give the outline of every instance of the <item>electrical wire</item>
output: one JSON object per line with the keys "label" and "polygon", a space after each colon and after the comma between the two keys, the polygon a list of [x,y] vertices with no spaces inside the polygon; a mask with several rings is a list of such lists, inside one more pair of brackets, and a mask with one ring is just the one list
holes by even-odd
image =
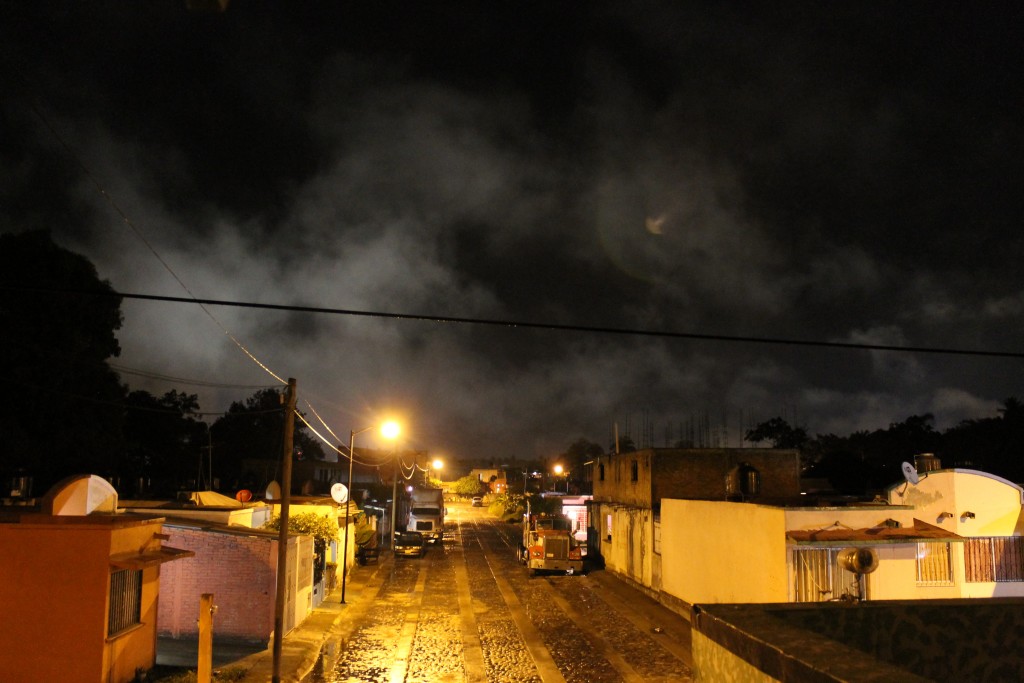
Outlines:
{"label": "electrical wire", "polygon": [[[178,284],[181,288],[242,352],[272,377],[281,384],[289,384],[255,356],[210,310],[202,301],[198,299],[185,282],[161,255],[83,160],[60,133],[43,112],[31,90],[31,83],[29,83],[29,95],[28,102],[32,112],[81,170],[97,191],[127,226]],[[195,381],[191,385],[226,388],[255,388],[242,386]],[[168,376],[145,375],[140,372],[125,368],[121,372],[146,376],[152,379],[175,379]],[[212,415],[216,413],[203,413]]]}
{"label": "electrical wire", "polygon": [[189,296],[240,350],[266,372],[282,384],[288,383],[263,363],[230,332],[226,327],[194,294],[187,285],[161,256],[140,230],[70,145],[42,112],[34,97],[29,96],[29,105],[33,113],[49,131],[93,185],[97,191],[120,217],[122,221],[137,237],[178,284]]}
{"label": "electrical wire", "polygon": [[647,329],[564,324],[508,319],[497,319],[445,316],[416,313],[376,311],[211,299],[203,299],[111,291],[89,291],[54,288],[0,287],[0,289],[30,292],[65,293],[153,301],[196,304],[202,306],[221,306],[306,313],[407,320],[571,332],[723,342],[889,352],[1024,359],[1024,352],[944,347],[907,346],[785,338],[744,336]]}
{"label": "electrical wire", "polygon": [[255,385],[233,384],[221,383],[209,381],[176,377],[159,373],[132,368],[118,364],[108,362],[108,366],[120,374],[124,374],[143,377],[156,380],[172,382],[185,385],[215,388],[238,389],[260,389],[275,388],[279,385]]}
{"label": "electrical wire", "polygon": [[[294,410],[295,415],[325,444],[333,451],[347,460],[350,459],[350,455],[328,440],[314,428],[298,410]],[[355,457],[351,457],[352,462],[358,464],[369,467],[379,467],[387,461],[382,460],[380,463],[366,462]],[[388,460],[391,460],[389,455]]]}

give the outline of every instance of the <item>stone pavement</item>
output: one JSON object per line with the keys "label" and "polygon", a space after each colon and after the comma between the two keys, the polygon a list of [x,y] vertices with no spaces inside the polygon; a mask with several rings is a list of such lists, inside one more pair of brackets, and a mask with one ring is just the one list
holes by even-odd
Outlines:
{"label": "stone pavement", "polygon": [[[286,635],[283,641],[279,668],[279,680],[283,683],[299,683],[315,665],[325,641],[333,630],[346,628],[346,620],[354,619],[365,610],[379,586],[382,575],[393,561],[389,553],[382,553],[377,563],[352,567],[346,586],[346,604],[341,604],[341,581],[319,607],[315,608],[303,622]],[[232,668],[247,669],[243,683],[265,683],[273,680],[274,663],[272,638],[265,648],[250,643],[220,641],[214,635],[213,661],[214,671]],[[198,642],[160,638],[158,642],[157,664],[187,667],[195,671],[198,661]]]}

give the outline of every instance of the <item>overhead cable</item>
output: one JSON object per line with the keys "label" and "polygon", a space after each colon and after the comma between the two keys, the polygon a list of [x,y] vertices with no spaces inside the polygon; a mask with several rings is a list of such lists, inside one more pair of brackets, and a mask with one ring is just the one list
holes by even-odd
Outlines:
{"label": "overhead cable", "polygon": [[[784,338],[744,336],[585,325],[574,325],[520,320],[459,317],[400,312],[374,311],[225,300],[191,298],[131,293],[75,290],[74,293],[101,296],[117,296],[130,299],[196,304],[203,306],[223,306],[320,314],[339,315],[489,326],[548,330],[555,331],[653,337],[691,340],[826,348],[928,354],[974,356],[1024,359],[1024,352],[938,347],[909,346]],[[29,288],[16,288],[26,291],[73,291]]]}

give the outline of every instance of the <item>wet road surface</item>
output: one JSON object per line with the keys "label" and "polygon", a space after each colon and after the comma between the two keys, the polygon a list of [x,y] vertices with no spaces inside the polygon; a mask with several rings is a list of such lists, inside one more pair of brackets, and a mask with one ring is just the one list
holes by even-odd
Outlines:
{"label": "wet road surface", "polygon": [[451,503],[444,543],[429,546],[424,558],[394,558],[367,589],[375,596],[353,611],[347,624],[329,637],[320,659],[304,683],[438,682],[495,683],[551,682],[593,683],[692,681],[688,623],[629,587],[598,572],[583,576],[550,575],[533,577],[517,558],[520,526],[497,522],[481,509]]}

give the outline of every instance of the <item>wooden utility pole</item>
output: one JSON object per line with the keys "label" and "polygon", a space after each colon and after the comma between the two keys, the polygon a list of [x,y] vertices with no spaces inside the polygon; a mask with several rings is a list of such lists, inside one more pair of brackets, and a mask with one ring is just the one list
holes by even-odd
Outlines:
{"label": "wooden utility pole", "polygon": [[197,683],[210,683],[212,671],[213,631],[213,615],[216,609],[213,603],[214,595],[209,593],[203,593],[201,597],[199,613],[199,644],[197,670]]}
{"label": "wooden utility pole", "polygon": [[288,544],[288,530],[292,461],[294,434],[294,417],[297,400],[295,378],[289,378],[285,396],[284,423],[284,434],[282,456],[281,508],[278,547],[277,578],[274,629],[272,683],[280,683],[280,672],[284,630],[284,614],[286,605]]}

